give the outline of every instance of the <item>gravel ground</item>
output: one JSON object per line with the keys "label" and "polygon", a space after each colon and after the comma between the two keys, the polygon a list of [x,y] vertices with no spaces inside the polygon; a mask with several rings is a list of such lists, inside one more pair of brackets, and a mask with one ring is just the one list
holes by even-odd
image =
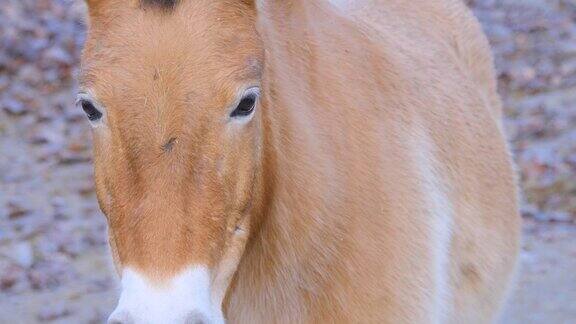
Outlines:
{"label": "gravel ground", "polygon": [[[73,104],[76,88],[74,80],[84,35],[83,6],[79,0],[0,0],[0,323],[101,323],[113,306],[117,295],[106,247],[104,218],[99,212],[93,188],[89,129],[83,115]],[[506,115],[506,125],[519,168],[524,194],[525,240],[517,289],[502,323],[576,323],[576,236],[576,0],[468,0],[483,24],[494,48]]]}

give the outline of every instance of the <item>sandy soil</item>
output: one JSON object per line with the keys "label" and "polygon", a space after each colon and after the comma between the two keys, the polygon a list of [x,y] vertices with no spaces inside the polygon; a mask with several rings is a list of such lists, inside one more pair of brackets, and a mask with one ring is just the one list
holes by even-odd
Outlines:
{"label": "sandy soil", "polygon": [[525,226],[524,248],[521,257],[521,265],[516,287],[502,320],[501,323],[534,324],[560,323],[565,324],[576,323],[576,270],[576,226],[567,226],[563,224],[537,224],[530,222]]}

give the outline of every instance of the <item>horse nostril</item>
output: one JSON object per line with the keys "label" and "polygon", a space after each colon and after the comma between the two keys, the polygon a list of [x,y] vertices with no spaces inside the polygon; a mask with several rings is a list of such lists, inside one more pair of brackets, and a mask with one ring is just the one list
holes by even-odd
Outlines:
{"label": "horse nostril", "polygon": [[210,324],[210,323],[205,316],[199,313],[195,312],[190,314],[186,317],[185,324]]}

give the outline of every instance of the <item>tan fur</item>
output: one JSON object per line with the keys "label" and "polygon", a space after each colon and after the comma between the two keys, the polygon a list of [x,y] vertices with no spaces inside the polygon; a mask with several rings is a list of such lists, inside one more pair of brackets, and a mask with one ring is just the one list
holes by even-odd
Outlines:
{"label": "tan fur", "polygon": [[[214,270],[214,284],[227,293],[223,305],[229,323],[486,323],[496,320],[516,263],[520,230],[514,174],[500,123],[501,112],[490,51],[478,24],[460,0],[412,0],[363,1],[345,15],[323,0],[262,0],[255,3],[237,0],[181,0],[171,13],[139,6],[139,1],[91,0],[90,4],[90,28],[83,60],[82,84],[106,109],[106,126],[94,129],[96,178],[99,200],[110,224],[111,242],[119,267],[133,266],[161,280],[192,264],[205,263]],[[255,117],[247,126],[231,127],[224,122],[241,90],[251,85],[261,85],[263,94]]]}

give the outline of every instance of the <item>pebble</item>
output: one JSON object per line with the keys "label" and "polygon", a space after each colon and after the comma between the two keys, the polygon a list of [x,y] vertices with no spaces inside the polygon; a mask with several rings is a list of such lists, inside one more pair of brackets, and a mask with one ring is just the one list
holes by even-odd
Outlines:
{"label": "pebble", "polygon": [[71,309],[67,305],[63,303],[59,303],[59,304],[43,307],[37,316],[37,319],[41,321],[52,321],[66,317],[72,314]]}
{"label": "pebble", "polygon": [[0,254],[10,259],[16,263],[19,266],[26,269],[32,266],[34,262],[34,254],[32,246],[29,242],[25,241],[20,242],[4,246],[0,249]]}

